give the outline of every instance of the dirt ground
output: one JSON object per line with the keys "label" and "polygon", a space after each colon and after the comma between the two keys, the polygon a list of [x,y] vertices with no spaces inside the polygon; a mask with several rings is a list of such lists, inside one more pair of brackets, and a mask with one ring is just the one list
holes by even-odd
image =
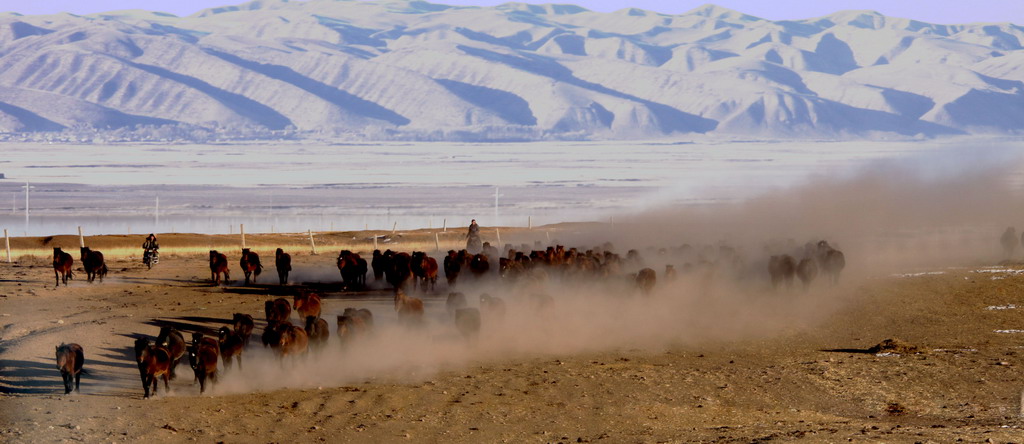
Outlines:
{"label": "dirt ground", "polygon": [[[501,353],[486,352],[489,342],[482,338],[477,348],[456,342],[438,348],[439,360],[396,361],[390,367],[348,362],[336,342],[325,355],[339,359],[290,366],[276,363],[259,343],[265,301],[291,290],[276,288],[272,263],[257,285],[243,286],[236,258],[230,255],[233,276],[228,287],[213,286],[202,255],[165,256],[151,271],[129,258],[110,261],[111,272],[104,283],[87,284],[81,270],[67,287],[55,288],[49,258],[23,258],[15,264],[0,263],[0,441],[12,443],[73,442],[645,442],[758,442],[804,440],[819,442],[1024,442],[1021,398],[1024,387],[1024,277],[1018,268],[944,268],[929,274],[873,276],[810,297],[832,297],[835,308],[819,318],[756,336],[662,341],[639,347],[593,337],[594,344],[569,354],[553,348],[512,347]],[[132,349],[134,336],[155,336],[163,324],[187,331],[212,331],[229,322],[233,312],[251,313],[257,320],[247,368],[223,371],[221,382],[201,397],[186,363],[180,366],[168,393],[161,384],[156,397],[145,401]],[[357,294],[340,291],[332,273],[299,273],[305,269],[332,269],[333,255],[295,255],[296,281],[326,290],[324,315],[334,332],[334,315],[349,305],[372,307],[381,326],[395,323],[386,290]],[[60,342],[76,342],[84,346],[86,363],[80,392],[65,396],[52,351]],[[444,283],[433,294],[423,295],[433,323],[444,324]],[[919,353],[871,353],[867,349],[891,337],[919,348]],[[809,297],[785,292],[763,295],[779,300]],[[657,304],[661,300],[630,297],[630,304]],[[558,314],[545,322],[558,334]],[[452,339],[433,332],[432,343]],[[267,376],[255,372],[281,365]]]}

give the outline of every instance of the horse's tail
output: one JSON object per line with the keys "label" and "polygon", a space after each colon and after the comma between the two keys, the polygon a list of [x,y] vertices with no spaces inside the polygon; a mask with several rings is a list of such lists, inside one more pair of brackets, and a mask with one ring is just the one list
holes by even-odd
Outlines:
{"label": "horse's tail", "polygon": [[263,268],[262,264],[257,264],[256,268],[255,266],[254,274],[255,276],[259,276],[260,275]]}

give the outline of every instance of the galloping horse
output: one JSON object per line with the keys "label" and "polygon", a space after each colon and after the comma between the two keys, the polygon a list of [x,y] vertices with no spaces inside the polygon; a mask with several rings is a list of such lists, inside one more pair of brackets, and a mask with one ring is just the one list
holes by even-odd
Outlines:
{"label": "galloping horse", "polygon": [[291,263],[291,256],[287,253],[284,252],[282,248],[277,248],[275,252],[275,263],[279,278],[279,284],[283,285],[287,284],[289,272],[292,270]]}
{"label": "galloping horse", "polygon": [[247,248],[242,248],[242,255],[239,262],[245,276],[245,285],[249,285],[250,282],[255,283],[257,277],[261,274],[262,268],[258,254]]}
{"label": "galloping horse", "polygon": [[101,283],[108,271],[105,263],[103,254],[99,251],[92,250],[88,247],[81,247],[80,250],[82,264],[84,269],[87,274],[87,280],[90,284],[98,277]]}
{"label": "galloping horse", "polygon": [[73,387],[74,391],[79,391],[80,378],[84,361],[84,353],[82,347],[76,343],[68,344],[62,344],[56,347],[56,355],[57,367],[61,373],[64,382],[65,390],[65,394],[71,393]]}
{"label": "galloping horse", "polygon": [[69,278],[73,279],[73,274],[72,269],[74,261],[71,255],[63,251],[58,247],[53,247],[53,266],[55,273],[55,285],[59,286],[62,280],[65,286],[67,286],[67,281]]}
{"label": "galloping horse", "polygon": [[224,283],[229,279],[229,270],[227,256],[215,250],[211,250],[209,254],[210,258],[211,280],[217,285],[221,284],[221,279],[220,275],[223,274]]}

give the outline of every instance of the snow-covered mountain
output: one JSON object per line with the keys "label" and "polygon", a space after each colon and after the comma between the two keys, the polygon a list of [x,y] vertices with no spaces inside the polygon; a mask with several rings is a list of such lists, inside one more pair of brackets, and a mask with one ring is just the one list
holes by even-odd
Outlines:
{"label": "snow-covered mountain", "polygon": [[1024,132],[1024,28],[1010,23],[937,25],[865,11],[843,11],[824,17],[794,21],[770,21],[710,5],[676,16],[635,9],[600,14],[578,6],[509,3],[494,7],[457,7],[412,0],[355,1],[351,0],[261,0],[206,10],[188,17],[133,10],[82,16],[0,14],[0,133],[170,125],[227,132],[239,129],[293,130],[299,133],[442,139],[489,138],[645,138],[697,133],[774,137],[865,137]]}

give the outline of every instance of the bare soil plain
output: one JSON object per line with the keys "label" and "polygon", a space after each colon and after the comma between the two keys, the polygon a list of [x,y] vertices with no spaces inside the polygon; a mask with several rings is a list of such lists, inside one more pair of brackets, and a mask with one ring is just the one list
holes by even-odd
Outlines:
{"label": "bare soil plain", "polygon": [[[149,271],[129,253],[108,259],[110,273],[103,283],[87,284],[75,250],[75,280],[56,289],[49,256],[19,257],[14,264],[0,263],[0,441],[14,443],[71,442],[761,442],[803,440],[819,442],[1024,442],[1021,408],[1024,323],[1024,276],[1020,267],[981,263],[954,263],[908,275],[856,273],[857,256],[848,256],[852,273],[837,287],[820,278],[807,293],[798,289],[773,291],[764,279],[734,287],[719,276],[684,273],[676,284],[660,282],[651,297],[640,296],[626,281],[553,283],[539,290],[536,284],[461,284],[473,307],[481,291],[502,297],[509,305],[505,318],[486,314],[479,341],[463,341],[445,310],[446,285],[442,276],[435,292],[414,294],[426,301],[427,325],[413,330],[398,325],[389,290],[370,282],[371,291],[343,292],[334,262],[340,245],[321,237],[321,255],[310,255],[301,238],[250,236],[266,267],[257,284],[242,286],[235,238],[167,234],[160,263]],[[154,338],[162,325],[209,333],[229,323],[234,312],[250,313],[258,322],[241,368],[221,369],[218,383],[201,397],[186,360],[177,369],[177,379],[145,401],[132,346],[139,334]],[[293,362],[280,362],[260,344],[264,301],[292,294],[300,288],[312,288],[325,293],[323,316],[331,325],[332,338],[323,351]],[[348,307],[371,308],[377,324],[373,337],[344,350],[335,338],[335,316]],[[80,392],[65,396],[53,349],[64,341],[83,345],[86,370]],[[213,286],[204,252],[211,245],[229,254],[232,278],[226,286]],[[278,287],[271,246],[286,242],[294,258],[291,284]],[[92,248],[130,251],[142,243],[142,236],[89,237]],[[890,337],[919,348],[917,352],[875,353],[868,349]],[[531,308],[529,295],[540,291],[553,295],[555,308],[544,312]],[[76,238],[19,239],[42,251],[57,242],[78,247]],[[359,248],[367,258],[366,233],[347,233],[337,237],[363,239]],[[662,278],[656,252],[642,252]],[[433,244],[424,233],[417,241],[396,248]]]}

